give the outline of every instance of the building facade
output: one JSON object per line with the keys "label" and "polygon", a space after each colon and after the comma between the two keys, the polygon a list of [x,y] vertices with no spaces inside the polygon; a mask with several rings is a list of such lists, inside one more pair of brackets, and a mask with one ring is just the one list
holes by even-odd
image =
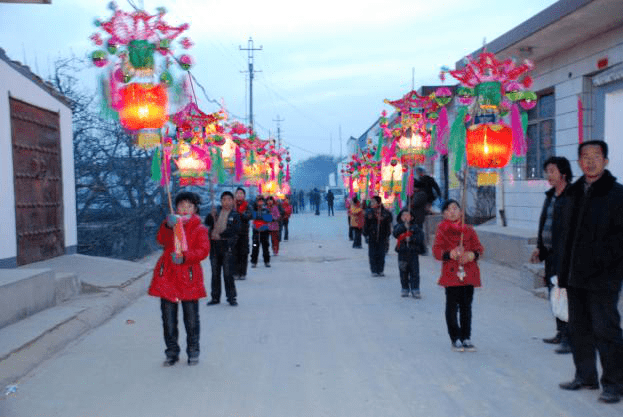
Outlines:
{"label": "building facade", "polygon": [[0,234],[3,238],[0,244],[0,268],[10,268],[70,253],[76,253],[77,235],[74,166],[72,136],[72,114],[68,101],[26,67],[8,58],[0,48],[0,185],[3,197],[0,201]]}

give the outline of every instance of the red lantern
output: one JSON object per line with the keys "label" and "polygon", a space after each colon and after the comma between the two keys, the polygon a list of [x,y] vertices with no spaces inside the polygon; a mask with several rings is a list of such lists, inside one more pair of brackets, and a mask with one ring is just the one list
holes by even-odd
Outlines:
{"label": "red lantern", "polygon": [[155,129],[159,129],[165,124],[168,119],[167,110],[167,94],[165,88],[160,84],[149,84],[133,83],[123,87],[120,91],[121,95],[121,105],[119,111],[119,116],[121,124],[126,128],[130,130]]}
{"label": "red lantern", "polygon": [[467,161],[468,165],[483,168],[500,168],[506,166],[512,157],[512,130],[509,126],[502,124],[485,123],[471,126],[467,129],[466,144]]}

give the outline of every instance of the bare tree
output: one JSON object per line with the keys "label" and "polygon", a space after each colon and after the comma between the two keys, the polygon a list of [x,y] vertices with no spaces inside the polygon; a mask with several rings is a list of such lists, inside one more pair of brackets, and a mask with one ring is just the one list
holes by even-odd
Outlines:
{"label": "bare tree", "polygon": [[76,58],[57,59],[53,77],[50,81],[57,90],[69,99],[73,114],[73,131],[78,233],[78,251],[85,254],[132,259],[140,258],[155,249],[155,233],[166,212],[166,201],[162,188],[151,180],[152,153],[135,147],[133,137],[124,130],[117,120],[102,116],[99,95],[84,89],[79,82],[79,74],[88,64]]}

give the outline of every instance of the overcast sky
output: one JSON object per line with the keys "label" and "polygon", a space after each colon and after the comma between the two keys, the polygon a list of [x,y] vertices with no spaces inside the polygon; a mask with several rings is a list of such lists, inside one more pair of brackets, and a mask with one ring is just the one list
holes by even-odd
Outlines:
{"label": "overcast sky", "polygon": [[[399,98],[411,89],[413,67],[415,71],[415,87],[439,84],[438,72],[443,65],[450,66],[482,45],[484,39],[491,41],[551,5],[555,0],[524,0],[520,2],[504,2],[497,0],[446,0],[442,1],[400,0],[383,2],[368,0],[318,0],[311,2],[284,0],[243,1],[229,0],[143,0],[144,9],[153,13],[159,5],[167,9],[166,21],[172,25],[188,22],[191,28],[185,33],[196,44],[190,51],[196,62],[192,72],[212,99],[223,100],[231,113],[243,119],[248,115],[248,84],[242,71],[247,71],[247,53],[240,50],[252,36],[256,47],[262,46],[263,50],[255,53],[255,69],[263,72],[256,73],[253,87],[255,127],[261,137],[276,136],[276,117],[281,117],[282,142],[288,145],[295,161],[319,154],[340,154],[340,129],[342,141],[342,153],[346,153],[346,140],[351,136],[358,137],[370,126],[384,109],[391,110],[382,100]],[[97,17],[108,20],[112,13],[107,7],[108,1],[84,0],[52,0],[52,5],[0,4],[0,45],[11,59],[24,62],[46,79],[57,56],[87,56],[95,49],[88,37],[97,31],[92,21]],[[219,108],[198,92],[199,106],[207,113]],[[128,2],[119,0],[118,5],[126,11],[132,10]]]}

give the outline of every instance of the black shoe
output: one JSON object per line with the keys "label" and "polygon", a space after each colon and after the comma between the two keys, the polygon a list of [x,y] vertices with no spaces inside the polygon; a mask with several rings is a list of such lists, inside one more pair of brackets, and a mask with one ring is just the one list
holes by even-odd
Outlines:
{"label": "black shoe", "polygon": [[620,402],[621,398],[621,396],[618,392],[611,390],[604,390],[599,397],[598,400],[605,403],[616,403]]}
{"label": "black shoe", "polygon": [[567,354],[572,353],[572,350],[569,344],[563,341],[559,347],[560,348],[555,349],[555,353],[560,354]]}
{"label": "black shoe", "polygon": [[199,361],[199,357],[189,357],[187,362],[189,366],[193,366],[198,365]]}
{"label": "black shoe", "polygon": [[228,301],[231,306],[238,306],[238,304],[236,300],[230,300],[232,301]]}
{"label": "black shoe", "polygon": [[546,338],[542,339],[543,341],[544,342],[550,344],[559,344],[562,342],[562,338],[560,332],[558,332],[554,337],[550,338]]}
{"label": "black shoe", "polygon": [[270,263],[265,263],[265,267],[269,268],[270,267],[271,267]]}
{"label": "black shoe", "polygon": [[212,299],[213,300],[211,300],[206,304],[209,306],[220,304],[220,301]]}
{"label": "black shoe", "polygon": [[241,275],[240,277],[239,275],[239,280],[246,280],[246,275]]}
{"label": "black shoe", "polygon": [[559,388],[566,390],[571,390],[573,391],[585,388],[591,390],[595,390],[599,388],[599,383],[586,383],[576,377],[575,379],[569,382],[559,384]]}
{"label": "black shoe", "polygon": [[251,268],[256,268],[257,266],[257,264],[256,263],[252,263],[251,266]]}
{"label": "black shoe", "polygon": [[381,272],[379,273],[378,274],[379,277],[383,277],[386,275],[382,272]]}
{"label": "black shoe", "polygon": [[179,359],[178,357],[167,357],[167,358],[163,363],[163,367],[170,367],[174,365],[175,365],[176,361],[177,363]]}

